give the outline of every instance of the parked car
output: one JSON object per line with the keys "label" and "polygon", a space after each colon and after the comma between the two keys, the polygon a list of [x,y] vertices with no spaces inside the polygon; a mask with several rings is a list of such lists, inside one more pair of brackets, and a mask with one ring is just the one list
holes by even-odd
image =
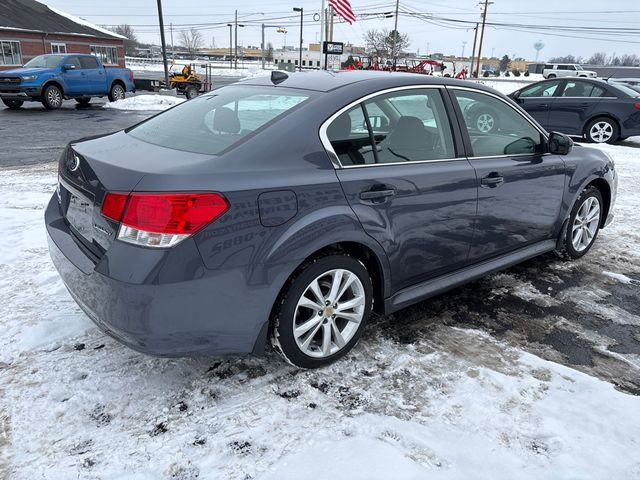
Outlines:
{"label": "parked car", "polygon": [[[263,352],[267,338],[291,364],[312,369],[336,360],[354,347],[372,311],[391,313],[446,290],[554,249],[571,259],[589,252],[600,230],[612,220],[618,179],[612,160],[600,150],[578,147],[565,134],[545,132],[529,115],[503,95],[475,83],[424,75],[358,71],[337,73],[319,72],[287,74],[280,72],[217,89],[120,132],[70,143],[59,160],[59,184],[44,214],[52,259],[72,296],[93,321],[107,333],[135,350],[162,356]],[[477,105],[494,112],[494,129],[487,133],[461,112]]]}
{"label": "parked car", "polygon": [[622,84],[627,86],[639,92],[640,92],[640,78],[609,78],[607,82],[614,84]]}
{"label": "parked car", "polygon": [[135,90],[132,71],[125,68],[108,68],[101,64],[100,59],[93,55],[67,54],[48,54],[35,57],[22,67],[0,72],[0,97],[3,103],[11,109],[19,109],[25,101],[39,101],[48,109],[56,109],[61,107],[63,99],[74,99],[81,105],[87,105],[93,97],[108,96],[110,102],[125,98],[125,92]]}
{"label": "parked car", "polygon": [[547,130],[556,130],[569,135],[583,137],[594,143],[613,143],[631,136],[640,135],[640,92],[622,84],[615,84],[596,79],[553,79],[535,83],[518,90],[509,95]]}
{"label": "parked car", "polygon": [[550,79],[560,77],[580,77],[597,78],[597,73],[594,71],[584,70],[582,66],[578,64],[545,64],[543,71],[543,77]]}

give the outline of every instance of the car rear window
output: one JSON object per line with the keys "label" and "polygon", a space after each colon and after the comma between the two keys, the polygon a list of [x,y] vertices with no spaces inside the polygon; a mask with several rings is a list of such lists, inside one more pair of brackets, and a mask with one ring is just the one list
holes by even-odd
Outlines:
{"label": "car rear window", "polygon": [[153,144],[174,149],[205,154],[218,154],[238,143],[247,136],[265,127],[304,102],[310,97],[311,93],[282,88],[243,86],[227,86],[183,103],[128,130],[128,134],[135,138]]}

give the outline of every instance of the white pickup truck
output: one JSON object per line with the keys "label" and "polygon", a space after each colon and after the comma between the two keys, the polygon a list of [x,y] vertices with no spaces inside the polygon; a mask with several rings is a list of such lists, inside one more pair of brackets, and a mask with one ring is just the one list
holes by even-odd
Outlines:
{"label": "white pickup truck", "polygon": [[546,64],[543,71],[543,78],[570,77],[582,77],[595,78],[597,77],[597,73],[593,71],[584,70],[580,64]]}

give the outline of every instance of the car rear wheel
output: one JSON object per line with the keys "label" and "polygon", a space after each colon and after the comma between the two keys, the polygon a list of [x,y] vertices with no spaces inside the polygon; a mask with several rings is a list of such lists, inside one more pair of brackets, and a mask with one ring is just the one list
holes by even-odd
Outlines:
{"label": "car rear wheel", "polygon": [[125,97],[125,91],[123,87],[119,84],[113,84],[108,95],[109,101],[112,102],[124,99]]}
{"label": "car rear wheel", "polygon": [[588,123],[585,129],[585,133],[588,141],[592,143],[613,143],[617,141],[619,136],[619,129],[616,122],[606,117],[599,117]]}
{"label": "car rear wheel", "polygon": [[16,110],[20,108],[23,104],[24,103],[22,100],[6,99],[2,99],[2,101],[9,109]]}
{"label": "car rear wheel", "polygon": [[364,266],[357,260],[345,254],[331,254],[314,260],[304,265],[288,283],[279,299],[273,315],[271,340],[274,347],[289,363],[302,368],[317,368],[331,363],[346,354],[357,342],[368,319],[371,311],[373,289],[370,277]]}
{"label": "car rear wheel", "polygon": [[484,133],[490,133],[499,129],[499,122],[498,115],[492,110],[471,109],[467,115],[467,120],[470,127],[479,132]]}
{"label": "car rear wheel", "polygon": [[547,79],[551,79],[556,78],[556,75],[554,74],[549,74],[547,77]]}
{"label": "car rear wheel", "polygon": [[576,201],[570,215],[567,226],[562,248],[558,252],[561,256],[576,259],[581,257],[587,253],[591,248],[598,234],[603,214],[603,200],[600,192],[596,187],[592,186],[585,189],[580,195]]}
{"label": "car rear wheel", "polygon": [[42,98],[42,102],[45,108],[49,110],[57,109],[62,106],[63,98],[62,92],[58,86],[52,85],[48,85],[44,90]]}

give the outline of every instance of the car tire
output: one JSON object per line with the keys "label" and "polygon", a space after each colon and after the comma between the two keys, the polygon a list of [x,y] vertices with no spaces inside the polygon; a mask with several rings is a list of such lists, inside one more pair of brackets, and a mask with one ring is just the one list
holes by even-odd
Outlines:
{"label": "car tire", "polygon": [[477,108],[469,111],[467,115],[467,119],[471,128],[479,132],[487,134],[498,130],[500,126],[499,123],[499,118],[495,111],[488,109],[477,109]]}
{"label": "car tire", "polygon": [[[357,342],[367,322],[371,312],[373,293],[372,281],[366,269],[361,262],[346,254],[330,254],[310,261],[299,268],[296,274],[288,281],[276,303],[272,317],[271,343],[287,362],[297,367],[309,369],[322,367],[335,361],[350,351]],[[340,307],[341,303],[348,307]]]}
{"label": "car tire", "polygon": [[22,100],[8,99],[2,99],[2,101],[9,109],[16,110],[20,109],[24,102]]}
{"label": "car tire", "polygon": [[123,86],[117,83],[116,83],[112,85],[108,95],[109,102],[113,102],[124,99],[126,95],[125,94],[125,90]]}
{"label": "car tire", "polygon": [[586,125],[584,134],[590,143],[615,143],[618,139],[620,134],[618,125],[615,121],[607,117],[599,117],[592,120]]}
{"label": "car tire", "polygon": [[562,246],[557,252],[561,258],[570,259],[578,259],[585,255],[592,247],[597,237],[600,227],[602,219],[604,203],[600,192],[595,186],[590,186],[583,190],[577,199],[571,211],[565,231]]}
{"label": "car tire", "polygon": [[91,97],[84,97],[80,98],[76,98],[75,100],[78,104],[79,105],[84,107],[89,105],[90,101],[91,101]]}
{"label": "car tire", "polygon": [[187,99],[191,99],[197,97],[199,94],[199,89],[195,86],[191,85],[193,86],[188,86],[185,91],[185,94]]}
{"label": "car tire", "polygon": [[554,74],[550,74],[545,78],[550,79],[556,78],[556,75]]}
{"label": "car tire", "polygon": [[47,110],[51,110],[58,109],[62,106],[63,99],[63,95],[61,89],[55,85],[48,85],[44,90],[42,96],[42,103]]}

